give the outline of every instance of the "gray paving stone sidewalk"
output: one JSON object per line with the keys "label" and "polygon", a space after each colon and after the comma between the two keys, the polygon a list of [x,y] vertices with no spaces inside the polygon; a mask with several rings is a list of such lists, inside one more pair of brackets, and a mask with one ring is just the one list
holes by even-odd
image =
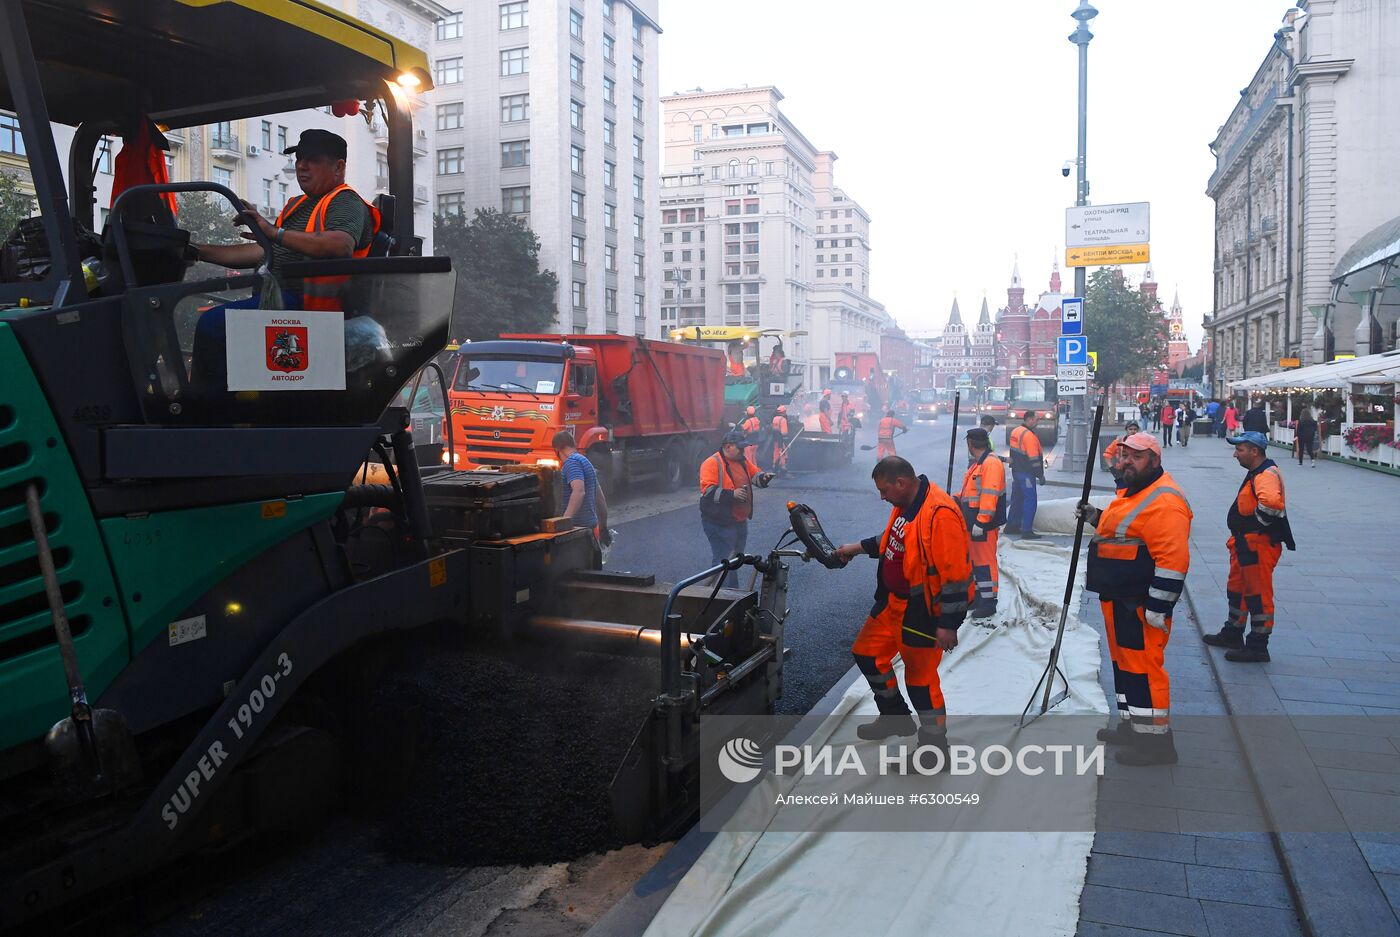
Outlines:
{"label": "gray paving stone sidewalk", "polygon": [[[1176,626],[1169,649],[1175,714],[1185,713],[1200,675],[1191,658],[1207,664],[1209,653],[1220,676],[1219,693],[1235,717],[1276,716],[1295,731],[1289,736],[1303,769],[1285,778],[1261,776],[1266,818],[1292,817],[1295,806],[1320,815],[1334,810],[1338,833],[1284,833],[1277,839],[1306,923],[1349,921],[1347,933],[1400,933],[1400,784],[1400,612],[1400,564],[1391,545],[1400,513],[1400,479],[1336,462],[1300,467],[1283,449],[1269,450],[1282,469],[1298,551],[1285,551],[1276,575],[1276,623],[1269,665],[1226,663],[1222,652],[1202,645],[1195,627]],[[1173,447],[1164,451],[1164,465],[1184,489],[1193,506],[1192,565],[1187,588],[1191,607],[1209,632],[1225,620],[1226,513],[1243,476],[1229,445],[1217,439],[1196,438],[1188,448]],[[1243,756],[1265,772],[1273,753],[1246,733]],[[1107,899],[1098,895],[1092,867],[1084,908],[1095,914]],[[1200,919],[1188,916],[1173,927],[1211,918],[1203,905]],[[1133,931],[1081,930],[1085,934],[1129,934]],[[1214,873],[1198,873],[1186,883],[1208,881]],[[1173,933],[1212,933],[1216,930],[1168,930]],[[1204,903],[1210,900],[1200,884],[1196,896]]]}

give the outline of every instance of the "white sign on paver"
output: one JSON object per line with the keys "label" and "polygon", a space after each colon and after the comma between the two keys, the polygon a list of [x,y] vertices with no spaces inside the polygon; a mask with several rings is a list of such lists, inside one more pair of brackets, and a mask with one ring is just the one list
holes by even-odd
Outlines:
{"label": "white sign on paver", "polygon": [[1073,206],[1066,209],[1066,238],[1066,248],[1101,246],[1146,244],[1150,241],[1149,202],[1106,205]]}

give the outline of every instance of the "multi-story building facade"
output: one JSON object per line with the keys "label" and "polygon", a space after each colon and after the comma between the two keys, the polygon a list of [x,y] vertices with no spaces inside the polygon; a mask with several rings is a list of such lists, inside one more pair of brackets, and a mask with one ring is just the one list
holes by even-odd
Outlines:
{"label": "multi-story building facade", "polygon": [[1390,170],[1400,135],[1388,107],[1400,91],[1400,75],[1391,65],[1400,37],[1400,20],[1393,3],[1302,0],[1285,18],[1259,68],[1212,145],[1218,163],[1206,189],[1216,203],[1215,304],[1206,325],[1212,390],[1223,396],[1230,381],[1280,370],[1280,358],[1316,364],[1342,354],[1363,354],[1394,346],[1396,307],[1372,289],[1352,290],[1339,263],[1362,238],[1393,221],[1400,198],[1400,177]]}
{"label": "multi-story building facade", "polygon": [[572,332],[617,332],[655,335],[660,276],[651,248],[659,241],[657,208],[660,189],[657,0],[451,0],[451,12],[437,23],[431,48],[435,88],[429,95],[425,120],[434,127],[435,211],[447,215],[489,206],[525,220],[540,240],[540,266],[559,275],[559,327]]}
{"label": "multi-story building facade", "polygon": [[784,343],[791,362],[805,369],[808,386],[818,387],[829,378],[836,352],[880,350],[881,332],[891,322],[882,305],[869,296],[869,215],[833,182],[834,153],[817,150],[780,110],[781,93],[771,86],[707,92],[701,90],[664,97],[664,173],[660,198],[662,294],[658,335],[686,325],[745,325],[796,333]]}
{"label": "multi-story building facade", "polygon": [[[271,218],[299,191],[291,159],[281,151],[296,144],[302,130],[317,128],[329,130],[347,139],[347,182],[367,200],[388,192],[387,137],[383,121],[375,116],[336,117],[326,108],[172,130],[166,134],[170,147],[165,157],[171,181],[208,181],[224,185]],[[426,50],[436,21],[451,12],[435,0],[331,0],[331,4],[379,29]],[[414,144],[414,205],[396,207],[396,211],[413,211],[415,234],[424,239],[424,253],[431,253],[432,222],[430,153],[432,129],[415,119]],[[98,151],[95,178],[98,224],[105,223],[111,199],[115,158],[122,148],[120,138],[106,138]],[[0,111],[0,170],[13,172],[27,184],[28,166],[14,116]],[[74,129],[57,123],[52,129],[60,153],[66,152],[73,138]]]}

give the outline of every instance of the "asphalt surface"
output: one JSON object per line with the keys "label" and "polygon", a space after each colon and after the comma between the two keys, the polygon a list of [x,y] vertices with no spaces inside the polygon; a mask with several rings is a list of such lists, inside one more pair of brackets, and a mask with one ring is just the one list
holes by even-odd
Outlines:
{"label": "asphalt surface", "polygon": [[[606,895],[629,886],[664,850],[624,845],[611,822],[606,788],[656,690],[656,663],[574,654],[548,659],[532,653],[441,646],[396,669],[380,689],[380,703],[402,716],[416,739],[418,759],[404,798],[376,815],[346,815],[308,841],[251,844],[216,860],[194,859],[168,882],[142,882],[125,907],[92,933],[147,933],[170,937],[240,934],[582,933],[609,905]],[[851,666],[849,648],[868,610],[874,590],[875,561],[860,558],[841,571],[791,560],[783,712],[807,712]],[[793,472],[759,493],[745,551],[763,554],[787,531],[786,501],[803,502],[815,509],[830,539],[839,544],[881,532],[888,513],[869,478],[876,454],[857,450],[853,464],[817,473]],[[668,494],[640,491],[616,498],[609,569],[652,572],[659,581],[674,581],[711,565],[692,490]],[[951,424],[946,415],[935,423],[917,424],[897,442],[900,453],[940,486],[946,481]],[[955,459],[959,480],[966,459]]]}

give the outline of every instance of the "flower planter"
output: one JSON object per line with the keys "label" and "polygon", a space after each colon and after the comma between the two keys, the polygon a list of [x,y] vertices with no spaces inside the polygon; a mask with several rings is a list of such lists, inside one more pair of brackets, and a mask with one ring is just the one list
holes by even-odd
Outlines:
{"label": "flower planter", "polygon": [[1291,446],[1295,440],[1296,434],[1296,430],[1279,424],[1273,424],[1271,431],[1271,437],[1273,441],[1281,444]]}

